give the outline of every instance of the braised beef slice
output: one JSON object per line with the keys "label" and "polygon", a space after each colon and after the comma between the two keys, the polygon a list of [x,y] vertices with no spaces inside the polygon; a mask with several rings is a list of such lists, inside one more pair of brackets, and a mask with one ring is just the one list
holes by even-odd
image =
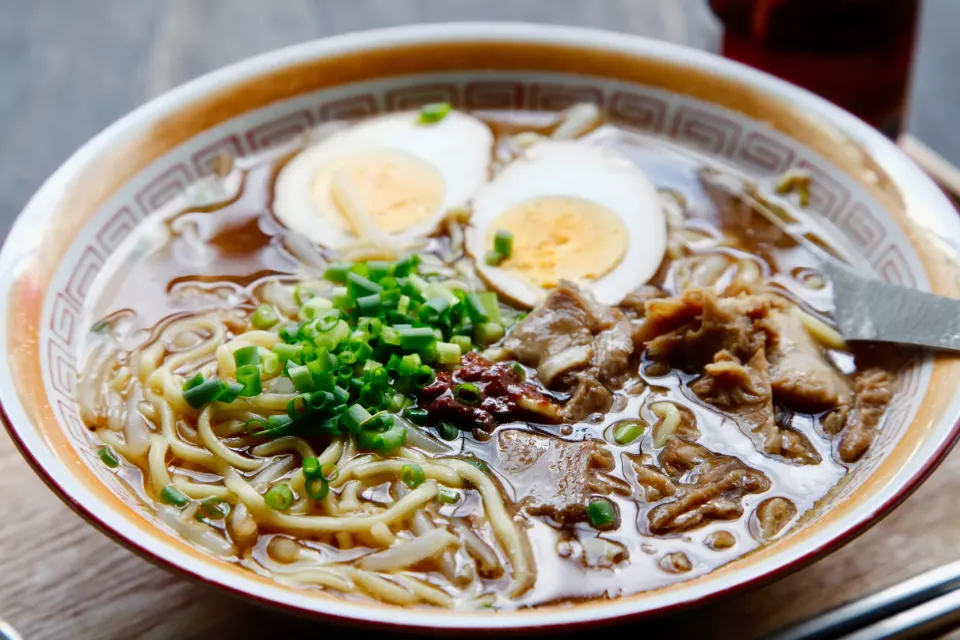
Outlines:
{"label": "braised beef slice", "polygon": [[851,463],[860,459],[875,439],[882,419],[893,396],[893,378],[889,372],[879,368],[871,368],[857,374],[855,380],[855,387],[852,404],[843,405],[825,416],[822,422],[825,431],[833,435],[840,434],[838,453],[842,462]]}
{"label": "braised beef slice", "polygon": [[767,348],[771,369],[771,383],[777,400],[795,409],[810,412],[819,412],[847,403],[849,396],[849,384],[825,359],[822,351],[796,316],[787,312],[778,311],[769,314],[761,323],[768,336]]}
{"label": "braised beef slice", "polygon": [[715,521],[738,519],[744,511],[741,502],[742,495],[766,492],[771,486],[770,480],[761,472],[746,465],[735,457],[711,453],[706,447],[675,438],[670,440],[660,453],[659,460],[662,471],[648,465],[634,463],[637,480],[645,490],[647,502],[668,498],[672,498],[652,508],[648,515],[650,530],[655,535],[678,533],[696,528]]}
{"label": "braised beef slice", "polygon": [[754,320],[766,316],[770,309],[781,303],[767,296],[746,296],[719,298],[708,289],[692,289],[677,297],[648,302],[646,319],[636,335],[645,346],[650,357],[669,362],[678,368],[696,371],[712,361],[715,354],[724,350],[741,359],[747,359],[763,344],[764,336],[754,325]]}
{"label": "braised beef slice", "polygon": [[532,514],[550,517],[561,523],[569,523],[585,519],[590,497],[596,494],[608,494],[612,491],[629,492],[627,487],[620,487],[615,479],[605,474],[615,468],[611,454],[592,440],[574,442],[522,430],[506,430],[498,433],[498,452],[500,468],[508,481],[517,491],[516,499]]}
{"label": "braised beef slice", "polygon": [[561,411],[565,421],[579,421],[592,413],[609,411],[612,400],[612,389],[619,388],[629,374],[631,358],[634,351],[633,327],[620,310],[601,306],[586,297],[572,283],[562,282],[544,301],[513,328],[503,345],[519,362],[537,369],[538,379],[549,388],[571,392],[571,397]]}
{"label": "braised beef slice", "polygon": [[651,285],[645,285],[635,291],[628,293],[617,306],[629,320],[639,320],[645,318],[647,305],[650,301],[667,297],[667,293],[658,287]]}
{"label": "braised beef slice", "polygon": [[704,401],[721,409],[736,419],[745,432],[754,436],[763,451],[772,455],[779,455],[804,464],[815,464],[820,462],[821,458],[807,438],[803,434],[777,424],[768,366],[764,349],[760,345],[746,363],[742,363],[728,351],[720,351],[715,355],[714,362],[705,366],[703,376],[691,384],[691,389]]}
{"label": "braised beef slice", "polygon": [[[479,429],[491,432],[499,423],[526,419],[537,422],[554,423],[562,421],[558,404],[533,383],[520,378],[519,374],[506,364],[492,364],[474,352],[469,352],[461,359],[461,367],[453,371],[442,371],[438,373],[435,381],[420,391],[418,398],[422,407],[427,410],[431,424],[447,421],[464,430]],[[475,384],[481,391],[481,401],[475,405],[468,405],[458,401],[452,389],[464,382]]]}

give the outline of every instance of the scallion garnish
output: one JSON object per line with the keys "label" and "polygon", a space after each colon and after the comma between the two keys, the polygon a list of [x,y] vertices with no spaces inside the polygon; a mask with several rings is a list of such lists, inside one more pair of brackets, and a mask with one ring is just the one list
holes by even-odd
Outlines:
{"label": "scallion garnish", "polygon": [[452,105],[447,102],[425,104],[421,107],[418,120],[420,124],[434,124],[439,122],[449,114],[452,109]]}
{"label": "scallion garnish", "polygon": [[230,513],[231,505],[220,497],[212,497],[204,500],[200,503],[200,509],[204,517],[214,520],[220,520],[225,518]]}
{"label": "scallion garnish", "polygon": [[112,469],[118,468],[120,466],[121,462],[115,452],[108,446],[101,446],[97,452],[99,458],[104,465]]}
{"label": "scallion garnish", "polygon": [[264,496],[265,503],[270,507],[276,510],[284,510],[290,507],[294,500],[294,495],[292,490],[289,485],[285,483],[281,483],[270,488]]}
{"label": "scallion garnish", "polygon": [[401,479],[410,489],[414,489],[424,482],[425,476],[423,468],[416,464],[406,464],[401,467]]}
{"label": "scallion garnish", "polygon": [[279,318],[274,308],[271,305],[263,304],[258,306],[251,317],[251,323],[255,329],[265,330],[270,328],[277,324]]}
{"label": "scallion garnish", "polygon": [[617,519],[616,510],[613,504],[608,500],[604,498],[600,498],[593,501],[588,505],[586,510],[588,520],[593,527],[598,528],[608,528],[615,524]]}
{"label": "scallion garnish", "polygon": [[463,383],[456,386],[453,391],[455,398],[461,403],[467,405],[474,405],[479,403],[482,398],[480,390],[477,386],[471,383]]}
{"label": "scallion garnish", "polygon": [[161,490],[160,495],[161,499],[168,504],[178,508],[184,508],[191,500],[177,488],[173,485],[167,485]]}
{"label": "scallion garnish", "polygon": [[500,229],[495,232],[494,239],[493,250],[500,255],[502,260],[507,259],[511,256],[513,247],[513,233],[507,230]]}
{"label": "scallion garnish", "polygon": [[643,434],[645,430],[645,424],[638,420],[623,420],[616,425],[613,433],[614,441],[619,445],[627,445],[633,442]]}

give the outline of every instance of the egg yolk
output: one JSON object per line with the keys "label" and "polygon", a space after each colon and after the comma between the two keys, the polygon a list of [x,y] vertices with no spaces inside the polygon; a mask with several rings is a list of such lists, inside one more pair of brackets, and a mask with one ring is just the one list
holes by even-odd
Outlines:
{"label": "egg yolk", "polygon": [[627,229],[619,217],[601,205],[586,200],[564,196],[551,196],[527,200],[501,214],[487,232],[486,245],[492,249],[494,235],[497,230],[507,230],[513,233],[513,247],[510,257],[501,263],[501,267],[538,286],[545,288],[555,287],[561,279],[576,281],[599,278],[611,271],[626,255],[628,239]]}
{"label": "egg yolk", "polygon": [[309,188],[316,210],[329,217],[331,222],[344,231],[360,234],[335,197],[332,187],[334,179],[339,176],[348,181],[352,191],[380,228],[390,234],[400,233],[432,217],[444,201],[445,185],[442,175],[430,165],[410,155],[391,150],[350,155],[328,163],[314,174]]}

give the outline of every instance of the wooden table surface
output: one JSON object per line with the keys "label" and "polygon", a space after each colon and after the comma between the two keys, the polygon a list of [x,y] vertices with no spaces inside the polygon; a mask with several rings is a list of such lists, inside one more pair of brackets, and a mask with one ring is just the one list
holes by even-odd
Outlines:
{"label": "wooden table surface", "polygon": [[[365,28],[428,21],[483,19],[539,21],[600,27],[657,37],[704,48],[715,46],[716,30],[702,0],[333,0],[312,2],[307,0],[171,0],[167,1],[87,0],[83,2],[0,0],[0,217],[5,227],[46,175],[89,136],[141,102],[196,75],[257,52],[329,34]],[[221,638],[305,637],[340,631],[245,604],[162,571],[118,546],[83,522],[51,494],[20,457],[7,436],[0,429],[0,614],[28,639]],[[669,633],[672,638],[750,638],[960,557],[960,505],[953,494],[960,478],[960,451],[952,456],[908,502],[856,541],[831,556],[780,581],[716,604],[624,630],[640,635]],[[949,101],[934,100],[935,89],[921,71],[914,90],[939,121],[956,123],[956,114],[943,113]],[[956,10],[959,3],[930,1],[939,10]],[[930,30],[943,29],[944,20],[928,18]]]}

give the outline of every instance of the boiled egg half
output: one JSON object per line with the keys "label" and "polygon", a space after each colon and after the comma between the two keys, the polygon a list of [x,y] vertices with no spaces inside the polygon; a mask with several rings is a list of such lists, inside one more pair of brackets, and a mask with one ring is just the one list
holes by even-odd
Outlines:
{"label": "boiled egg half", "polygon": [[493,146],[493,134],[484,122],[460,112],[450,111],[437,122],[421,123],[420,112],[408,111],[379,117],[353,125],[300,152],[283,167],[275,184],[274,213],[284,225],[323,246],[336,249],[364,240],[374,243],[428,235],[437,227],[448,210],[465,204],[488,178]]}
{"label": "boiled egg half", "polygon": [[[618,303],[628,293],[646,282],[656,273],[666,250],[666,223],[657,191],[647,176],[628,159],[613,151],[572,141],[544,141],[529,148],[524,156],[508,165],[474,197],[472,218],[465,235],[466,247],[482,277],[500,293],[527,306],[534,306],[563,279],[573,281],[591,292],[600,303],[611,305]],[[494,236],[501,230],[513,235],[511,254],[497,264],[489,264],[485,256],[494,248]]]}

